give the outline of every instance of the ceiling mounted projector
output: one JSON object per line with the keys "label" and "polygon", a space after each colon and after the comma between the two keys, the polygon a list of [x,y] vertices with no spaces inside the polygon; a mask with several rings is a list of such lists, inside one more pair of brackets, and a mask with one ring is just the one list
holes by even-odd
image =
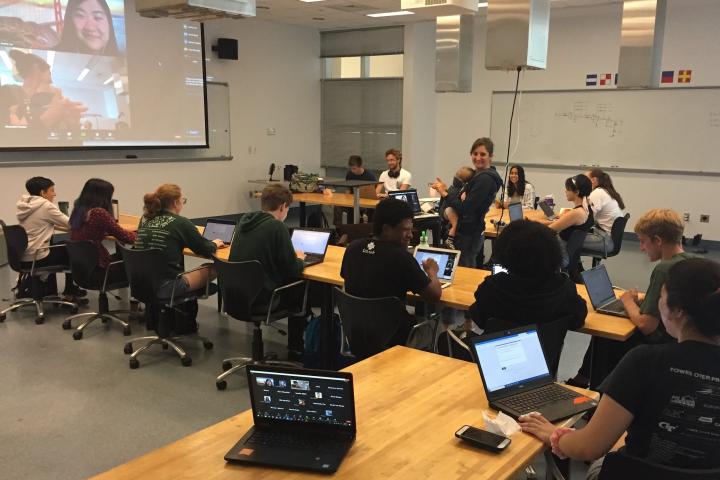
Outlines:
{"label": "ceiling mounted projector", "polygon": [[418,15],[431,17],[457,15],[474,14],[478,11],[478,0],[401,0],[401,9],[411,11]]}
{"label": "ceiling mounted projector", "polygon": [[136,11],[142,16],[151,18],[170,17],[187,20],[202,21],[220,18],[235,18],[256,17],[256,0],[135,0]]}

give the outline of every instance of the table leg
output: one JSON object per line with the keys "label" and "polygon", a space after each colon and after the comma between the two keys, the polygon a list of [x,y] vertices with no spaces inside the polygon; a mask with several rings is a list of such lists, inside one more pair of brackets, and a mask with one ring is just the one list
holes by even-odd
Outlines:
{"label": "table leg", "polygon": [[304,202],[299,202],[299,209],[300,207],[299,216],[299,223],[301,228],[304,228],[306,225],[306,203]]}
{"label": "table leg", "polygon": [[361,218],[360,217],[360,209],[359,205],[360,201],[360,188],[353,188],[353,198],[354,196],[353,203],[353,223],[357,224],[360,223]]}
{"label": "table leg", "polygon": [[334,322],[333,318],[334,312],[333,291],[334,285],[327,283],[322,283],[323,295],[321,308],[319,352],[320,356],[320,369],[335,369],[334,360],[334,356],[336,352],[333,351],[334,340],[336,333],[334,330]]}

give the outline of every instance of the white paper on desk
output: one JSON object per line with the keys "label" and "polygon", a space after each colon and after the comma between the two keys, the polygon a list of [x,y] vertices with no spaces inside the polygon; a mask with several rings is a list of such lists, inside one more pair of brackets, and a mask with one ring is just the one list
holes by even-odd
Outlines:
{"label": "white paper on desk", "polygon": [[483,411],[483,417],[485,429],[490,432],[509,437],[515,433],[521,431],[521,428],[517,422],[511,417],[500,411],[494,419],[489,415],[488,411]]}

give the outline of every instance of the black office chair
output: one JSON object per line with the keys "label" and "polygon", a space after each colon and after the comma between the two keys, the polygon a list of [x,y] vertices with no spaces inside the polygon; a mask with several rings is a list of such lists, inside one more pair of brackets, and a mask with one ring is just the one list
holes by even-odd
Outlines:
{"label": "black office chair", "polygon": [[617,255],[621,249],[624,233],[630,217],[629,213],[621,217],[616,218],[613,223],[610,234],[613,244],[613,248],[609,250],[604,246],[603,250],[599,251],[583,248],[581,252],[581,256],[592,257],[592,266],[595,267],[599,265],[603,260]]}
{"label": "black office chair", "polygon": [[[204,288],[188,292],[182,295],[176,295],[174,286],[169,297],[159,297],[159,287],[165,279],[163,274],[167,269],[167,261],[162,251],[158,249],[139,250],[117,245],[123,259],[132,297],[146,304],[146,316],[150,315],[156,328],[157,335],[145,336],[133,339],[124,345],[124,354],[130,354],[129,365],[132,370],[139,367],[138,355],[152,346],[157,344],[162,345],[163,349],[170,347],[177,353],[183,366],[188,366],[192,365],[192,359],[178,343],[180,339],[190,339],[202,341],[204,348],[209,350],[213,348],[213,344],[210,340],[195,333],[172,335],[171,319],[175,313],[179,313],[178,305],[194,300],[207,298],[217,292],[217,286],[208,280]],[[144,345],[133,351],[133,342],[146,341]],[[208,266],[202,266],[195,269],[180,273],[176,277],[203,268],[211,268]]]}
{"label": "black office chair", "polygon": [[[237,320],[254,324],[251,357],[235,357],[224,359],[222,364],[223,372],[216,379],[217,390],[225,390],[227,386],[226,377],[249,365],[264,364],[285,365],[297,367],[300,365],[294,362],[274,360],[275,355],[265,355],[261,324],[269,326],[275,321],[306,312],[307,281],[299,280],[277,288],[273,291],[268,304],[257,304],[256,300],[263,287],[264,270],[260,261],[229,262],[215,258],[215,265],[226,314]],[[301,305],[297,304],[301,298]],[[284,335],[284,331],[277,329]]]}
{"label": "black office chair", "polygon": [[372,237],[372,231],[373,227],[372,223],[360,223],[356,224],[338,224],[335,226],[338,238],[337,245],[342,246],[346,246],[355,240]]}
{"label": "black office chair", "polygon": [[98,291],[98,311],[78,314],[68,317],[62,324],[63,329],[71,329],[73,320],[88,317],[83,323],[78,326],[73,334],[73,339],[78,340],[83,337],[83,331],[89,324],[99,318],[103,323],[110,321],[120,324],[123,328],[123,335],[127,336],[131,334],[131,328],[128,322],[116,316],[118,314],[130,314],[130,310],[109,310],[109,306],[107,292],[129,287],[127,279],[108,284],[109,274],[113,269],[123,270],[122,260],[113,261],[107,268],[99,267],[99,254],[96,247],[90,241],[71,241],[66,244],[71,270],[75,283],[83,289]]}
{"label": "black office chair", "polygon": [[583,230],[574,230],[566,243],[566,249],[569,260],[566,271],[571,279],[577,284],[582,284],[583,282],[579,267],[580,263],[580,258],[582,247],[588,232]]}
{"label": "black office chair", "polygon": [[643,478],[655,480],[717,480],[720,476],[720,468],[698,470],[686,469],[663,465],[659,465],[640,458],[630,456],[620,452],[611,452],[606,455],[599,475],[598,480],[614,480],[624,478],[631,478],[636,479]]}
{"label": "black office chair", "polygon": [[[23,267],[21,259],[28,245],[27,233],[22,226],[18,225],[9,226],[0,220],[6,245],[8,260],[11,269],[21,275],[29,275],[32,283],[32,298],[19,298],[9,306],[0,312],[0,322],[5,321],[7,313],[28,306],[34,306],[37,313],[35,324],[43,324],[45,319],[44,304],[70,307],[73,314],[78,312],[78,304],[65,300],[57,295],[44,296],[40,275],[61,273],[66,270],[67,266],[61,265],[53,266],[35,267],[36,258],[32,262],[30,268]],[[51,245],[47,248],[64,248],[64,245]]]}
{"label": "black office chair", "polygon": [[[342,354],[346,356],[350,353],[359,361],[381,352],[388,348],[391,340],[395,335],[400,325],[401,320],[410,316],[404,304],[397,297],[363,298],[351,295],[336,287],[334,293],[335,304],[337,305],[341,321],[343,345],[347,339],[349,352],[343,351]],[[428,319],[413,326],[408,338],[409,340],[418,329],[434,324],[432,343],[437,333],[437,321],[433,319]]]}

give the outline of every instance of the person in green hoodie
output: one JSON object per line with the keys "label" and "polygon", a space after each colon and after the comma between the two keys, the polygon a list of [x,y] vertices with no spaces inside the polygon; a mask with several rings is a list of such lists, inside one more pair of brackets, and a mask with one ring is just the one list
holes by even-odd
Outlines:
{"label": "person in green hoodie", "polygon": [[216,276],[214,269],[206,268],[192,271],[176,279],[177,275],[184,271],[184,260],[183,249],[187,247],[198,255],[209,257],[225,245],[219,238],[211,241],[204,238],[190,220],[180,214],[187,200],[182,194],[180,187],[174,184],[163,184],[153,192],[144,195],[144,214],[140,221],[134,248],[139,249],[159,249],[163,251],[167,260],[166,280],[160,287],[159,296],[170,297],[174,285],[176,297],[187,292],[204,288],[208,280],[213,280]]}
{"label": "person in green hoodie", "polygon": [[269,302],[273,290],[278,287],[300,277],[303,269],[303,253],[294,250],[288,228],[283,222],[287,217],[293,198],[288,188],[281,184],[270,184],[263,189],[261,197],[261,211],[248,213],[241,218],[231,245],[229,261],[233,262],[257,260],[261,263],[264,270],[263,289],[256,299],[256,304],[265,304]]}

